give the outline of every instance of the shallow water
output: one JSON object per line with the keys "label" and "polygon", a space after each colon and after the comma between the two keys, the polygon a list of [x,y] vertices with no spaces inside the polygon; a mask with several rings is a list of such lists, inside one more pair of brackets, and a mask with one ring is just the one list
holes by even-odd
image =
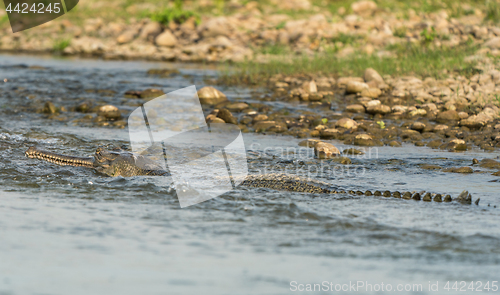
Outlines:
{"label": "shallow water", "polygon": [[[500,272],[500,223],[498,183],[490,171],[477,168],[478,173],[466,175],[419,169],[418,163],[435,164],[445,167],[469,166],[474,158],[496,158],[499,153],[485,153],[475,149],[462,153],[452,153],[405,145],[401,148],[380,147],[367,150],[365,155],[352,158],[353,164],[346,166],[314,159],[312,150],[298,147],[299,138],[244,134],[250,173],[288,172],[322,180],[342,189],[367,190],[426,191],[456,195],[465,189],[481,200],[479,206],[409,201],[393,198],[293,193],[262,189],[238,188],[219,197],[181,210],[172,186],[154,177],[110,178],[84,168],[62,167],[24,157],[24,151],[31,145],[66,154],[91,155],[97,146],[112,143],[120,145],[129,143],[127,130],[76,124],[72,121],[59,121],[33,111],[38,102],[51,99],[57,105],[73,106],[86,99],[119,105],[126,109],[134,109],[123,96],[125,91],[157,87],[166,92],[194,84],[199,88],[205,85],[204,78],[216,75],[214,69],[206,67],[138,62],[121,62],[0,55],[0,82],[0,294],[292,294],[290,282],[313,284],[325,281],[341,284],[358,281],[374,284],[422,284],[424,291],[408,291],[409,294],[430,294],[428,284],[438,281],[441,293],[455,294],[464,292],[443,290],[447,281],[496,281]],[[146,76],[146,70],[152,68],[181,66],[181,75],[165,78]],[[245,89],[222,89],[230,99],[251,100],[252,91]],[[117,92],[110,96],[85,91],[89,89],[110,89]],[[360,287],[359,293],[392,293],[387,291],[374,292]],[[15,65],[44,66],[44,70]],[[350,147],[332,140],[339,149]]]}

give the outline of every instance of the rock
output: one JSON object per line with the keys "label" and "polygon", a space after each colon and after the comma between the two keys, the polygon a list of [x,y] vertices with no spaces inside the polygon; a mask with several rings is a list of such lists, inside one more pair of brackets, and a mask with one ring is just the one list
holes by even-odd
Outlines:
{"label": "rock", "polygon": [[151,99],[156,98],[165,94],[162,90],[158,89],[147,89],[141,92],[140,93],[140,98],[147,99]]}
{"label": "rock", "polygon": [[75,107],[77,112],[86,113],[91,109],[92,105],[92,103],[90,102],[84,102]]}
{"label": "rock", "polygon": [[150,22],[143,27],[140,33],[140,38],[142,39],[151,41],[155,39],[162,32],[162,28],[160,24],[157,22]]}
{"label": "rock", "polygon": [[357,104],[352,104],[354,105],[349,105],[347,106],[345,111],[347,112],[356,113],[364,113],[365,111],[365,107],[363,105]]}
{"label": "rock", "polygon": [[311,81],[305,82],[304,82],[302,86],[302,87],[306,92],[311,93],[317,93],[317,86],[314,80]]}
{"label": "rock", "polygon": [[374,98],[378,98],[382,93],[382,92],[380,89],[376,88],[370,88],[362,90],[360,95],[364,97]]}
{"label": "rock", "polygon": [[433,127],[435,128],[433,130],[434,132],[445,131],[449,129],[449,126],[440,124]]}
{"label": "rock", "polygon": [[364,89],[368,89],[370,87],[365,83],[356,81],[350,80],[352,81],[348,81],[346,85],[346,93],[359,93],[363,91]]}
{"label": "rock", "polygon": [[340,151],[333,145],[328,143],[322,142],[318,142],[314,147],[314,152],[316,157],[322,159],[326,159],[333,158],[339,155],[340,155]]}
{"label": "rock", "polygon": [[443,170],[443,172],[461,173],[467,174],[469,173],[473,173],[473,169],[470,167],[460,167],[456,168],[448,168]]}
{"label": "rock", "polygon": [[97,114],[107,119],[111,119],[115,120],[121,118],[121,114],[119,110],[116,106],[110,105],[104,105],[99,108]]}
{"label": "rock", "polygon": [[253,119],[253,122],[261,121],[265,121],[268,120],[268,116],[264,114],[258,114],[260,115],[256,115]]}
{"label": "rock", "polygon": [[249,107],[249,105],[245,103],[232,103],[227,105],[224,107],[231,111],[240,112],[245,109]]}
{"label": "rock", "polygon": [[456,121],[460,120],[460,116],[458,114],[455,110],[449,110],[439,113],[437,116],[436,121],[440,123],[446,123],[450,121]]}
{"label": "rock", "polygon": [[429,170],[439,170],[443,167],[437,165],[427,164],[421,164],[418,166],[422,169]]}
{"label": "rock", "polygon": [[222,119],[226,123],[237,124],[237,120],[236,119],[229,110],[228,110],[224,108],[222,109],[220,109],[217,115],[217,117]]}
{"label": "rock", "polygon": [[371,136],[367,134],[358,134],[360,135],[356,135],[354,139],[354,145],[361,146],[375,146],[376,144]]}
{"label": "rock", "polygon": [[346,149],[341,153],[345,154],[356,155],[361,155],[365,154],[365,153],[359,150],[352,148],[348,148],[350,149]]}
{"label": "rock", "polygon": [[176,74],[180,74],[179,70],[175,69],[149,69],[147,72],[148,75],[157,75],[163,77],[169,77]]}
{"label": "rock", "polygon": [[286,125],[281,124],[274,121],[259,121],[253,125],[253,127],[255,130],[255,132],[273,131],[277,132],[281,132],[286,130]]}
{"label": "rock", "polygon": [[305,147],[314,148],[317,144],[321,142],[320,140],[314,139],[308,139],[306,140],[300,141],[298,145],[301,146]]}
{"label": "rock", "polygon": [[216,117],[213,115],[208,115],[206,119],[207,123],[217,123],[215,124],[227,123],[224,120],[218,117]]}
{"label": "rock", "polygon": [[347,129],[352,129],[357,127],[358,125],[359,124],[355,121],[349,118],[343,118],[339,120],[335,123],[336,128],[337,127],[341,127]]}
{"label": "rock", "polygon": [[338,137],[341,133],[338,129],[333,128],[329,128],[320,131],[320,138],[323,139],[334,139]]}
{"label": "rock", "polygon": [[359,99],[365,108],[371,108],[376,106],[381,105],[381,104],[380,100],[371,100],[368,98],[361,97],[360,99]]}
{"label": "rock", "polygon": [[402,145],[401,143],[395,140],[391,141],[388,143],[389,146],[394,147],[401,147]]}
{"label": "rock", "polygon": [[45,103],[43,110],[44,113],[53,114],[57,113],[58,111],[58,110],[52,102],[49,101]]}
{"label": "rock", "polygon": [[440,147],[451,151],[466,151],[468,148],[464,140],[458,139],[452,139],[446,144],[442,147]]}
{"label": "rock", "polygon": [[351,4],[351,8],[354,13],[363,16],[368,16],[372,14],[377,8],[377,4],[375,2],[371,1],[358,1]]}
{"label": "rock", "polygon": [[382,104],[378,105],[367,107],[366,112],[370,114],[381,114],[383,115],[391,113],[391,107],[390,107],[386,105],[380,105]]}
{"label": "rock", "polygon": [[374,81],[378,84],[383,84],[385,83],[383,79],[379,73],[375,70],[371,68],[369,68],[365,70],[364,75],[363,77],[365,82],[368,83]]}
{"label": "rock", "polygon": [[492,169],[500,169],[500,162],[497,161],[492,159],[489,159],[485,158],[487,159],[483,159],[479,162],[479,166],[483,168]]}
{"label": "rock", "polygon": [[495,115],[495,111],[493,109],[489,108],[485,108],[483,111],[476,115],[471,116],[466,119],[461,120],[460,123],[461,126],[465,126],[471,129],[478,129],[485,126],[488,123],[493,121]]}
{"label": "rock", "polygon": [[469,117],[468,113],[464,112],[458,112],[458,117],[459,115],[460,119],[467,119]]}
{"label": "rock", "polygon": [[229,21],[227,17],[215,17],[209,19],[201,24],[198,29],[199,33],[205,38],[221,36],[227,36],[230,34],[233,27]]}
{"label": "rock", "polygon": [[483,44],[483,46],[488,47],[491,49],[500,49],[500,37],[496,37],[492,38]]}
{"label": "rock", "polygon": [[215,88],[210,86],[207,86],[202,88],[197,92],[199,99],[202,104],[213,105],[219,104],[219,103],[227,101],[227,97],[221,92]]}
{"label": "rock", "polygon": [[165,31],[156,37],[155,41],[156,45],[163,47],[174,47],[177,43],[177,38],[168,30]]}
{"label": "rock", "polygon": [[424,109],[415,109],[417,110],[413,110],[409,112],[409,115],[412,117],[420,116],[424,116],[427,115],[427,111]]}
{"label": "rock", "polygon": [[410,127],[410,129],[415,130],[421,132],[423,131],[426,126],[424,123],[418,122],[414,122]]}
{"label": "rock", "polygon": [[118,36],[116,40],[118,44],[123,44],[128,43],[134,40],[137,34],[138,33],[134,30],[128,30]]}

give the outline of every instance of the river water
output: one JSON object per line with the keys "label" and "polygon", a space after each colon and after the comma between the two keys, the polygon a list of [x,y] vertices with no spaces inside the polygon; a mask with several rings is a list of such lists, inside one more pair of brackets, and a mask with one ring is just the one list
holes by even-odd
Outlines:
{"label": "river water", "polygon": [[[240,187],[212,200],[181,209],[174,190],[154,177],[107,177],[85,168],[63,167],[23,157],[24,151],[32,145],[66,154],[91,155],[97,146],[113,143],[118,146],[129,143],[127,130],[79,123],[84,114],[68,112],[55,119],[35,111],[46,100],[70,108],[87,99],[116,105],[125,110],[136,108],[124,96],[125,91],[133,89],[160,88],[167,92],[194,84],[198,89],[205,85],[207,77],[216,77],[217,70],[208,66],[164,64],[144,62],[107,61],[0,55],[0,294],[277,294],[302,293],[297,290],[310,284],[332,283],[333,290],[313,293],[335,293],[335,288],[345,288],[343,293],[380,294],[395,293],[397,288],[407,289],[397,294],[464,294],[451,285],[456,281],[467,281],[467,294],[473,293],[468,284],[473,280],[476,287],[500,280],[500,213],[497,177],[479,167],[474,174],[467,175],[420,169],[418,165],[423,163],[451,167],[470,165],[473,158],[497,158],[498,153],[487,153],[473,149],[463,153],[453,153],[406,145],[401,148],[379,147],[353,159],[349,166],[326,162],[332,170],[319,173],[310,168],[322,165],[313,155],[312,149],[298,148],[299,138],[244,133],[250,173],[285,172],[295,174],[305,174],[344,189],[367,190],[429,191],[450,194],[455,197],[464,189],[481,198],[479,206],[450,203],[429,203],[379,197],[309,194]],[[251,101],[255,90],[221,87],[231,100]],[[166,78],[147,76],[147,69],[179,67],[181,74]],[[340,142],[330,141],[341,149],[349,148]],[[97,89],[113,90],[112,94],[93,91]],[[439,293],[428,289],[438,283]]]}

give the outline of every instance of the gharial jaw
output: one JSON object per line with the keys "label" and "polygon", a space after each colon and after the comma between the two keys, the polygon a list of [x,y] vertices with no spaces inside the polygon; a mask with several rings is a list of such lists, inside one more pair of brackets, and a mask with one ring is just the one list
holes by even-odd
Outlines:
{"label": "gharial jaw", "polygon": [[42,150],[32,146],[25,152],[25,156],[29,158],[42,160],[53,163],[58,165],[65,166],[83,167],[94,168],[94,157],[80,157],[64,155]]}

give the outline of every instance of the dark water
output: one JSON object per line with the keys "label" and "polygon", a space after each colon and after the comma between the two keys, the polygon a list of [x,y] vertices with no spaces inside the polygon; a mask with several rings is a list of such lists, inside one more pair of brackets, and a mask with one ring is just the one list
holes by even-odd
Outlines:
{"label": "dark water", "polygon": [[[290,283],[319,284],[325,281],[340,284],[361,281],[374,285],[422,284],[423,291],[395,292],[413,294],[432,294],[427,285],[439,282],[439,293],[456,294],[465,292],[443,289],[447,281],[481,281],[485,284],[500,279],[500,208],[492,207],[500,204],[497,179],[487,169],[468,175],[423,170],[417,165],[424,163],[450,167],[471,165],[472,158],[496,158],[498,154],[473,150],[463,153],[452,153],[410,146],[399,148],[379,147],[352,159],[353,164],[346,166],[314,159],[312,150],[298,147],[298,138],[244,134],[250,173],[288,172],[319,179],[344,189],[418,191],[422,190],[457,195],[465,188],[482,201],[478,206],[465,206],[453,203],[430,203],[364,196],[307,194],[259,189],[239,188],[207,202],[181,209],[172,186],[154,177],[110,178],[84,168],[62,167],[24,157],[24,150],[33,145],[57,152],[90,156],[98,145],[113,143],[119,145],[128,143],[127,129],[97,127],[77,121],[85,115],[72,112],[62,113],[63,118],[51,118],[35,111],[46,99],[68,108],[88,99],[133,110],[136,106],[123,96],[125,91],[157,87],[166,92],[194,84],[199,88],[205,85],[205,78],[217,75],[213,69],[182,65],[181,74],[166,78],[146,76],[147,69],[180,65],[137,62],[109,62],[86,60],[58,60],[38,57],[0,56],[0,294],[293,294]],[[245,89],[222,89],[230,99],[252,100],[252,92]],[[90,90],[105,89],[115,91],[110,96]],[[357,293],[395,293],[387,291],[374,292],[361,287]],[[341,149],[349,147],[338,142],[331,141]],[[45,69],[25,67],[42,65]]]}

